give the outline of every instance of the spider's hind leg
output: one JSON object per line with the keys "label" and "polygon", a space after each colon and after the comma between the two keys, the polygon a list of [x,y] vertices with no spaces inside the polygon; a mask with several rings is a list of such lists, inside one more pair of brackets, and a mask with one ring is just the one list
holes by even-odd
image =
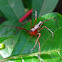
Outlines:
{"label": "spider's hind leg", "polygon": [[52,40],[54,36],[53,30],[52,32],[50,29],[45,26],[43,26],[38,32],[42,30],[44,28],[45,28],[51,32],[52,34]]}

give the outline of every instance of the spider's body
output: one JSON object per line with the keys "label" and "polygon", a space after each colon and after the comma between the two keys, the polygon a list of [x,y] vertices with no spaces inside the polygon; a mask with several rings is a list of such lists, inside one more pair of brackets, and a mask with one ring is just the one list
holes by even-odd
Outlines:
{"label": "spider's body", "polygon": [[41,20],[39,23],[32,28],[29,32],[30,35],[32,36],[37,34],[39,29],[43,23]]}

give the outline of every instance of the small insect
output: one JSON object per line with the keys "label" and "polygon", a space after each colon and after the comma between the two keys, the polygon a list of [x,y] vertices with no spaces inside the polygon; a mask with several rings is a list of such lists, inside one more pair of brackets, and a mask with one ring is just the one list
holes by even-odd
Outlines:
{"label": "small insect", "polygon": [[[45,26],[44,26],[41,28],[42,25],[43,25],[44,22],[48,21],[48,20],[54,19],[54,18],[51,18],[51,19],[45,20],[42,22],[42,21],[39,21],[39,23],[38,24],[36,24],[36,21],[37,21],[37,11],[35,11],[35,20],[32,28],[32,20],[30,19],[24,23],[24,24],[28,22],[31,22],[31,24],[30,24],[30,30],[27,30],[27,29],[21,27],[11,26],[12,27],[18,28],[19,31],[21,29],[27,31],[30,34],[30,36],[35,36],[38,39],[36,40],[35,44],[31,50],[31,52],[34,49],[38,41],[38,44],[39,44],[39,56],[40,56],[41,49],[40,49],[40,42],[39,42],[39,39],[41,35],[41,33],[39,33],[43,28],[45,28],[48,30],[52,33],[52,38],[54,37],[54,33],[50,29]],[[25,19],[34,11],[31,9],[28,13],[25,14],[21,19],[19,19],[19,22],[21,22]],[[9,26],[8,24],[7,26]],[[36,25],[35,25],[36,24]]]}

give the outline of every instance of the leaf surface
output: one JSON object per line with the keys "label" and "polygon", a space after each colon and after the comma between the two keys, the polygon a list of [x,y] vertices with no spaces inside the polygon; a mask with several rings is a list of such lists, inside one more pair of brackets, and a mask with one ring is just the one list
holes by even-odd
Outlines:
{"label": "leaf surface", "polygon": [[[29,61],[34,62],[32,61],[37,61],[38,59],[37,55],[39,54],[38,51],[38,43],[37,45],[33,51],[29,52],[33,47],[35,43],[36,39],[35,35],[34,37],[33,35],[32,39],[28,32],[27,32],[23,30],[19,30],[17,33],[16,31],[17,29],[13,27],[8,28],[10,27],[2,27],[4,28],[0,28],[1,32],[0,30],[1,34],[0,33],[1,36],[0,37],[5,37],[6,36],[9,38],[3,41],[3,42],[6,46],[6,48],[0,52],[3,52],[0,54],[4,57],[13,56],[6,59],[3,59],[3,61],[6,60],[11,59],[9,60],[17,58],[22,58],[18,60],[26,61],[25,62]],[[42,20],[42,21],[47,20],[51,18],[56,18],[45,22],[43,25],[44,26],[46,26],[54,32],[54,37],[52,41],[52,35],[48,30],[44,28],[44,29],[40,31],[41,35],[41,37],[39,39],[41,46],[41,60],[44,61],[48,62],[51,61],[51,62],[54,61],[61,61],[62,51],[62,45],[61,47],[62,43],[61,40],[62,42],[62,20],[61,22],[62,18],[62,15],[61,15],[57,13],[49,13],[51,14],[47,14],[37,19],[37,23]],[[6,24],[7,22],[8,24],[9,22],[11,26],[23,26],[19,24],[21,23],[17,23],[17,20],[13,22],[10,23],[11,22],[9,21],[11,20],[7,21],[0,26],[4,25],[8,25]],[[30,23],[27,23],[24,27],[24,28],[29,30],[30,28]],[[9,33],[11,37],[10,38],[8,37],[9,35]],[[16,34],[14,36],[13,34],[16,32]],[[35,21],[33,20],[32,20],[33,22]],[[15,60],[16,62],[18,61],[16,60]],[[3,53],[6,52],[5,54]],[[15,55],[17,56],[14,56]]]}
{"label": "leaf surface", "polygon": [[32,7],[33,9],[38,11],[38,15],[39,17],[45,14],[50,13],[53,11],[56,6],[58,2],[58,0],[32,0]]}
{"label": "leaf surface", "polygon": [[6,17],[7,19],[11,19],[15,21],[16,20],[21,18],[25,13],[23,5],[22,0],[0,0],[0,9]]}

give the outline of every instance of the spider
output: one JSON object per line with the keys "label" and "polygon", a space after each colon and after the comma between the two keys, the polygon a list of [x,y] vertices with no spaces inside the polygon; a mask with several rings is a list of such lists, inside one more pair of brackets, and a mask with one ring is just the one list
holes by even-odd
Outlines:
{"label": "spider", "polygon": [[[52,33],[52,37],[53,39],[54,35],[53,31],[52,31],[48,28],[45,26],[44,25],[41,29],[41,27],[43,24],[45,22],[49,20],[53,19],[55,18],[53,18],[46,20],[42,21],[44,22],[40,21],[39,22],[39,23],[35,25],[35,24],[37,20],[37,11],[35,11],[35,20],[32,28],[32,21],[31,19],[30,19],[24,23],[22,24],[28,23],[26,22],[30,22],[31,23],[30,26],[30,30],[29,30],[19,27],[16,28],[22,29],[28,31],[28,32],[30,35],[31,36],[35,36],[37,39],[34,46],[31,50],[32,51],[35,47],[38,41],[39,47],[39,55],[40,57],[40,52],[41,52],[39,39],[41,35],[41,33],[38,33],[44,28],[45,28],[51,32]],[[32,13],[33,10],[32,9],[27,13],[20,19],[19,18],[19,22],[21,22]],[[38,34],[38,38],[37,36]]]}
{"label": "spider", "polygon": [[[30,24],[30,30],[27,30],[28,29],[22,28],[22,27],[11,26],[12,27],[18,28],[19,31],[21,29],[27,31],[29,33],[30,36],[35,36],[38,39],[36,40],[35,44],[31,50],[31,52],[35,47],[37,43],[38,42],[39,45],[39,56],[40,56],[41,49],[40,49],[40,42],[39,42],[39,39],[41,35],[41,33],[39,33],[43,28],[45,28],[48,30],[52,33],[52,39],[54,37],[54,34],[53,31],[50,30],[48,27],[44,26],[41,28],[42,25],[43,25],[43,23],[47,21],[55,18],[51,18],[47,20],[45,20],[42,22],[42,21],[39,21],[39,23],[38,24],[36,24],[36,21],[37,21],[37,11],[35,11],[35,20],[32,28],[32,20],[30,19],[24,23],[22,24],[26,24],[26,23],[30,22],[31,24]],[[26,19],[33,11],[32,9],[27,13],[21,19],[19,19],[19,22],[22,22],[24,19]],[[9,25],[6,25],[9,26]],[[36,24],[36,25],[35,24]],[[38,35],[38,36],[37,36]]]}

